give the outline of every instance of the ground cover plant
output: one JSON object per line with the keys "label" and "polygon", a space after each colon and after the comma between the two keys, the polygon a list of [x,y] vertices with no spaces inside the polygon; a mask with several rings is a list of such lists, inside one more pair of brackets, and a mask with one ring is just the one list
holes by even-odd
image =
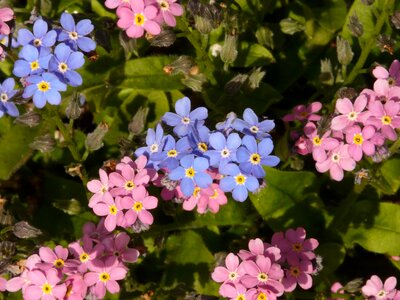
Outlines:
{"label": "ground cover plant", "polygon": [[189,0],[68,0],[42,0],[10,1],[0,2],[0,299],[224,299],[247,300],[286,299],[400,299],[400,212],[399,199],[400,177],[400,64],[399,60],[400,0],[333,0],[321,1],[257,0],[215,1]]}

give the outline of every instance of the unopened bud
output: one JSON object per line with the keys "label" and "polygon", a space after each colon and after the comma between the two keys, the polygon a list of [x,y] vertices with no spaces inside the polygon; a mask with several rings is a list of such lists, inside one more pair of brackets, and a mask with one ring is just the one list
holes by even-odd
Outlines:
{"label": "unopened bud", "polygon": [[348,65],[351,61],[353,57],[354,54],[348,41],[345,39],[339,36],[338,35],[336,39],[337,49],[337,55],[339,63],[343,65]]}
{"label": "unopened bud", "polygon": [[355,37],[359,37],[362,36],[363,32],[363,26],[360,22],[359,19],[356,14],[355,14],[351,16],[348,25],[348,27],[350,31]]}
{"label": "unopened bud", "polygon": [[366,169],[362,168],[362,169],[355,173],[355,178],[354,183],[359,185],[361,184],[363,180],[367,180],[367,182],[370,178],[369,172],[368,169]]}
{"label": "unopened bud", "polygon": [[259,44],[260,44],[272,49],[274,48],[274,43],[273,38],[274,34],[272,30],[265,26],[262,26],[256,31],[255,36]]}
{"label": "unopened bud", "polygon": [[17,223],[16,223],[13,228],[13,232],[16,237],[23,239],[33,238],[41,235],[42,233],[40,230],[30,225],[25,221],[21,221]]}
{"label": "unopened bud", "polygon": [[321,60],[321,72],[319,78],[321,82],[327,85],[333,85],[334,83],[334,77],[332,69],[332,65],[330,59],[325,59]]}
{"label": "unopened bud", "polygon": [[164,67],[164,72],[169,75],[185,74],[189,74],[190,70],[195,64],[193,60],[190,56],[183,55],[181,56],[170,64]]}
{"label": "unopened bud", "polygon": [[95,151],[99,149],[104,145],[103,143],[103,139],[106,133],[108,132],[109,128],[108,124],[104,122],[101,122],[96,128],[93,132],[88,134],[85,142],[85,146],[88,150],[93,151]]}
{"label": "unopened bud", "polygon": [[304,31],[305,30],[305,26],[296,20],[295,20],[291,18],[288,18],[281,20],[279,24],[280,24],[281,31],[286,34],[292,35],[298,32]]}
{"label": "unopened bud", "polygon": [[393,55],[394,51],[394,46],[396,42],[396,41],[389,36],[385,34],[380,34],[377,39],[377,44],[381,51],[382,52],[387,52],[392,55]]}
{"label": "unopened bud", "polygon": [[213,27],[212,22],[210,19],[197,15],[195,15],[194,18],[195,22],[195,26],[198,31],[203,34],[207,34],[213,30]]}
{"label": "unopened bud", "polygon": [[15,252],[15,243],[10,241],[1,241],[0,244],[0,255],[1,259],[9,258],[13,256]]}
{"label": "unopened bud", "polygon": [[351,100],[353,100],[359,95],[356,89],[355,89],[351,87],[341,87],[337,92],[337,97],[335,98],[347,98]]}
{"label": "unopened bud", "polygon": [[186,77],[180,80],[186,86],[193,90],[193,91],[200,92],[203,90],[203,85],[207,82],[207,78],[204,74],[200,73],[201,74],[191,75],[184,76]]}
{"label": "unopened bud", "polygon": [[246,74],[238,74],[228,82],[226,84],[224,88],[224,91],[228,94],[230,95],[234,95],[238,93],[244,84],[247,80],[248,79],[248,75]]}
{"label": "unopened bud", "polygon": [[35,127],[35,126],[39,125],[39,124],[41,120],[41,116],[37,113],[33,111],[30,111],[20,116],[14,120],[14,123],[23,125],[31,127]]}
{"label": "unopened bud", "polygon": [[140,107],[133,117],[128,126],[128,130],[134,135],[138,135],[139,134],[143,131],[145,124],[146,119],[149,111],[149,108],[147,107]]}
{"label": "unopened bud", "polygon": [[292,156],[290,160],[290,167],[295,170],[299,171],[303,170],[304,166],[304,160],[303,160],[297,156]]}
{"label": "unopened bud", "polygon": [[161,33],[155,36],[151,35],[146,35],[147,40],[149,41],[151,46],[156,47],[168,47],[172,45],[175,42],[176,38],[174,31],[168,28],[164,28],[161,32]]}
{"label": "unopened bud", "polygon": [[348,292],[351,293],[355,293],[359,291],[361,287],[364,283],[362,278],[357,278],[352,280],[345,285],[343,289]]}
{"label": "unopened bud", "polygon": [[391,22],[396,29],[400,29],[400,11],[395,11],[393,15],[392,15],[390,19],[391,19]]}
{"label": "unopened bud", "polygon": [[36,137],[33,142],[29,144],[29,147],[32,149],[42,151],[40,152],[45,153],[53,151],[56,143],[55,142],[54,138],[49,134],[44,134],[46,135]]}
{"label": "unopened bud", "polygon": [[78,176],[79,178],[83,178],[82,171],[82,165],[78,163],[72,163],[67,166],[65,166],[65,172],[71,176],[74,177]]}
{"label": "unopened bud", "polygon": [[69,102],[67,106],[65,111],[67,118],[71,119],[73,120],[78,119],[82,112],[80,106],[81,94],[79,93],[74,93]]}
{"label": "unopened bud", "polygon": [[131,140],[127,138],[122,138],[118,141],[119,149],[120,147],[120,152],[122,157],[129,156],[133,156],[134,152],[133,150],[134,148],[133,144]]}
{"label": "unopened bud", "polygon": [[215,57],[219,56],[221,52],[222,48],[223,47],[219,44],[217,43],[210,46],[210,51],[212,56]]}
{"label": "unopened bud", "polygon": [[149,225],[147,224],[142,223],[138,218],[134,224],[133,224],[131,228],[132,228],[132,229],[135,233],[139,233],[143,231],[145,231],[149,229]]}
{"label": "unopened bud", "polygon": [[235,35],[226,34],[225,37],[224,43],[222,47],[220,55],[221,59],[224,63],[230,64],[234,62],[236,59],[238,54],[237,47],[237,36]]}
{"label": "unopened bud", "polygon": [[261,81],[264,77],[266,73],[266,72],[261,70],[261,68],[256,68],[250,72],[248,80],[248,84],[250,88],[250,89],[254,89],[258,88]]}

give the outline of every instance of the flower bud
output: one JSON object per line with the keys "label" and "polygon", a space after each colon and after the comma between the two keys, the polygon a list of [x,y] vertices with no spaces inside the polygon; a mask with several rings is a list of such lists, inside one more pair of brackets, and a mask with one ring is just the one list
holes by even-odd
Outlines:
{"label": "flower bud", "polygon": [[133,156],[134,152],[134,146],[131,140],[127,138],[121,138],[118,142],[120,152],[122,157],[129,156]]}
{"label": "flower bud", "polygon": [[336,94],[337,94],[337,98],[347,98],[351,100],[354,100],[358,95],[357,90],[351,87],[343,87],[339,89]]}
{"label": "flower bud", "polygon": [[255,69],[254,69],[250,72],[248,80],[248,84],[250,88],[250,89],[254,89],[258,88],[261,81],[264,77],[266,73],[265,71],[261,71],[261,68],[257,68]]}
{"label": "flower bud", "polygon": [[321,60],[321,72],[319,78],[321,82],[327,85],[333,85],[334,83],[334,76],[332,70],[332,65],[330,59],[326,58],[328,59],[325,59]]}
{"label": "flower bud", "polygon": [[344,290],[350,293],[354,293],[359,292],[359,291],[361,287],[364,283],[362,278],[355,278],[349,282],[344,286]]}
{"label": "flower bud", "polygon": [[353,35],[356,37],[358,37],[362,36],[363,32],[363,26],[360,22],[359,19],[356,14],[355,14],[351,16],[348,24],[348,28],[352,34]]}
{"label": "flower bud", "polygon": [[390,19],[391,21],[391,22],[396,29],[400,29],[400,11],[395,11],[393,15],[392,15]]}
{"label": "flower bud", "polygon": [[140,107],[133,117],[128,126],[128,131],[134,135],[137,135],[141,133],[143,131],[145,124],[146,119],[149,111],[149,108],[147,107]]}
{"label": "flower bud", "polygon": [[359,185],[361,184],[363,180],[367,180],[367,182],[370,178],[370,177],[368,169],[363,168],[356,172],[355,175],[354,183]]}
{"label": "flower bud", "polygon": [[351,61],[353,57],[354,54],[348,41],[345,39],[339,36],[338,35],[336,39],[337,49],[337,55],[339,63],[343,65],[348,65]]}
{"label": "flower bud", "polygon": [[41,116],[37,113],[33,111],[30,111],[20,116],[14,120],[14,123],[23,125],[31,127],[38,126],[41,120]]}
{"label": "flower bud", "polygon": [[274,34],[272,30],[265,26],[262,26],[256,31],[255,36],[259,44],[260,44],[272,49],[274,48],[274,43],[273,38]]}
{"label": "flower bud", "polygon": [[193,60],[190,56],[189,56],[184,55],[180,56],[174,61],[169,65],[166,65],[163,70],[166,74],[171,75],[183,74],[187,74],[191,71],[190,70],[195,64]]}
{"label": "flower bud", "polygon": [[203,34],[207,34],[213,30],[213,27],[212,22],[210,19],[197,15],[195,15],[194,18],[195,22],[195,26],[198,31]]}
{"label": "flower bud", "polygon": [[236,35],[226,34],[225,37],[224,43],[222,47],[220,55],[221,59],[224,63],[229,64],[233,63],[236,59],[238,54],[237,47],[237,37]]}
{"label": "flower bud", "polygon": [[109,128],[108,124],[104,122],[101,122],[96,128],[93,132],[88,134],[85,143],[85,147],[90,151],[95,151],[99,149],[104,145],[103,143],[103,139],[106,133],[108,132]]}
{"label": "flower bud", "polygon": [[248,75],[246,74],[238,74],[228,82],[225,84],[224,91],[229,95],[234,95],[238,93],[244,84],[247,80],[248,79]]}
{"label": "flower bud", "polygon": [[23,239],[34,238],[38,236],[42,235],[42,232],[38,229],[30,225],[25,221],[21,221],[17,223],[16,223],[13,228],[13,232],[16,237]]}
{"label": "flower bud", "polygon": [[380,48],[381,52],[387,52],[392,55],[393,55],[394,51],[394,47],[395,43],[397,42],[388,35],[384,34],[380,34],[377,39],[377,46]]}
{"label": "flower bud", "polygon": [[279,24],[280,24],[281,31],[286,34],[292,35],[298,32],[303,31],[305,30],[305,26],[296,20],[295,20],[291,18],[288,18],[281,20]]}
{"label": "flower bud", "polygon": [[78,119],[81,114],[82,110],[81,111],[80,104],[81,94],[79,93],[74,93],[74,94],[71,98],[67,106],[65,111],[66,115],[68,118],[73,120]]}
{"label": "flower bud", "polygon": [[181,81],[183,84],[193,90],[193,91],[200,92],[203,90],[203,84],[207,82],[207,78],[204,74],[200,73],[201,74],[189,75],[185,76]]}
{"label": "flower bud", "polygon": [[149,41],[151,46],[156,47],[168,47],[170,46],[175,42],[176,38],[174,31],[168,28],[164,28],[161,32],[161,33],[155,36],[147,34],[146,37],[148,41]]}
{"label": "flower bud", "polygon": [[1,259],[9,258],[13,256],[15,252],[15,243],[10,241],[1,241],[0,244],[0,255]]}
{"label": "flower bud", "polygon": [[30,149],[39,150],[43,153],[50,152],[54,150],[55,145],[55,141],[53,137],[49,134],[44,134],[46,135],[36,137],[33,142],[29,144]]}

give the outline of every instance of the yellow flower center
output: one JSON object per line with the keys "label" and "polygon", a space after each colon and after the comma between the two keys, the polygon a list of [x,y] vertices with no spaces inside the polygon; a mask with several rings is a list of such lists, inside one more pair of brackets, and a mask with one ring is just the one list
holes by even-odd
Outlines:
{"label": "yellow flower center", "polygon": [[6,45],[6,38],[2,38],[0,41],[1,44]]}
{"label": "yellow flower center", "polygon": [[161,10],[167,10],[169,9],[169,5],[168,1],[163,0],[159,0],[159,3]]}
{"label": "yellow flower center", "polygon": [[361,133],[357,133],[359,134],[355,134],[353,138],[353,143],[357,145],[362,145],[363,141],[363,138]]}
{"label": "yellow flower center", "polygon": [[50,83],[45,81],[42,81],[38,83],[37,86],[38,90],[42,92],[44,92],[48,91],[51,87],[50,88]]}
{"label": "yellow flower center", "polygon": [[294,275],[292,276],[297,277],[299,274],[300,276],[300,271],[298,267],[291,267],[290,271],[291,275]]}
{"label": "yellow flower center", "polygon": [[58,65],[58,69],[61,73],[65,73],[68,69],[68,67],[66,63],[62,62]]}
{"label": "yellow flower center", "polygon": [[198,143],[198,149],[202,152],[206,152],[208,150],[208,146],[204,143],[200,142],[202,143]]}
{"label": "yellow flower center", "polygon": [[219,194],[217,189],[214,189],[214,193],[211,197],[210,195],[210,199],[216,199],[219,195]]}
{"label": "yellow flower center", "polygon": [[50,284],[46,283],[42,286],[42,290],[43,294],[48,295],[52,293],[52,286]]}
{"label": "yellow flower center", "polygon": [[168,157],[176,157],[178,153],[175,149],[172,149],[168,151],[167,154]]}
{"label": "yellow flower center", "polygon": [[268,298],[266,294],[262,292],[260,292],[257,297],[257,300],[267,300]]}
{"label": "yellow flower center", "polygon": [[292,245],[292,250],[296,252],[298,252],[302,251],[303,247],[302,249],[302,244],[298,243],[296,243]]}
{"label": "yellow flower center", "polygon": [[260,282],[266,282],[269,278],[267,274],[265,273],[259,273],[257,277]]}
{"label": "yellow flower center", "polygon": [[83,263],[88,261],[89,260],[89,256],[88,254],[84,252],[84,253],[81,254],[79,258],[82,263],[83,261]]}
{"label": "yellow flower center", "polygon": [[237,185],[244,185],[246,181],[246,177],[242,174],[238,174],[240,175],[235,176],[235,181]]}
{"label": "yellow flower center", "polygon": [[56,268],[62,268],[64,265],[64,260],[59,258],[60,259],[55,260],[54,263],[53,263]]}
{"label": "yellow flower center", "polygon": [[250,157],[249,161],[253,164],[256,165],[260,163],[261,162],[261,158],[259,154],[257,153],[253,153]]}
{"label": "yellow flower center", "polygon": [[246,300],[246,299],[245,295],[241,294],[237,296],[239,297],[236,298],[236,300]]}
{"label": "yellow flower center", "polygon": [[190,168],[186,169],[185,172],[185,176],[189,178],[193,178],[194,177],[196,172],[195,171],[191,166]]}
{"label": "yellow flower center", "polygon": [[141,211],[143,207],[143,204],[140,202],[135,202],[132,208],[134,210],[137,212]]}
{"label": "yellow flower center", "polygon": [[195,187],[193,192],[193,196],[197,198],[198,197],[201,190],[201,188],[199,187]]}
{"label": "yellow flower center", "polygon": [[115,205],[111,205],[109,208],[109,211],[111,215],[116,215],[118,211],[117,207]]}
{"label": "yellow flower center", "polygon": [[34,61],[30,63],[31,72],[32,71],[34,71],[40,68],[39,62],[38,61]]}
{"label": "yellow flower center", "polygon": [[143,26],[146,20],[145,16],[141,13],[135,13],[134,20],[134,24],[138,26]]}
{"label": "yellow flower center", "polygon": [[392,121],[391,117],[386,115],[387,116],[383,116],[381,119],[382,124],[385,125],[389,125],[393,122]]}
{"label": "yellow flower center", "polygon": [[135,188],[136,186],[134,182],[130,180],[131,181],[127,181],[124,186],[127,191],[129,191]]}
{"label": "yellow flower center", "polygon": [[106,272],[103,272],[99,274],[99,280],[103,282],[107,282],[110,278],[110,274]]}
{"label": "yellow flower center", "polygon": [[318,137],[320,136],[315,136],[312,140],[312,141],[315,146],[320,146],[322,142],[322,139]]}

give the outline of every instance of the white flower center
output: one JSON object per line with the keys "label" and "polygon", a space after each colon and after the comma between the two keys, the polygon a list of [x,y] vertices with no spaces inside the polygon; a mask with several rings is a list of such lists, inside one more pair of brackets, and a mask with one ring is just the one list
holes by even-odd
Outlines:
{"label": "white flower center", "polygon": [[354,111],[353,111],[349,113],[348,112],[347,118],[348,116],[348,120],[352,121],[356,121],[357,119],[358,113]]}
{"label": "white flower center", "polygon": [[158,144],[155,143],[151,145],[150,148],[150,152],[155,153],[156,151],[157,153],[159,148]]}
{"label": "white flower center", "polygon": [[9,99],[7,94],[5,93],[1,93],[0,98],[1,102],[5,103],[5,102],[9,101],[7,100]]}
{"label": "white flower center", "polygon": [[225,148],[223,149],[222,149],[220,153],[221,155],[221,157],[226,158],[228,158],[230,156],[230,152],[229,149]]}

